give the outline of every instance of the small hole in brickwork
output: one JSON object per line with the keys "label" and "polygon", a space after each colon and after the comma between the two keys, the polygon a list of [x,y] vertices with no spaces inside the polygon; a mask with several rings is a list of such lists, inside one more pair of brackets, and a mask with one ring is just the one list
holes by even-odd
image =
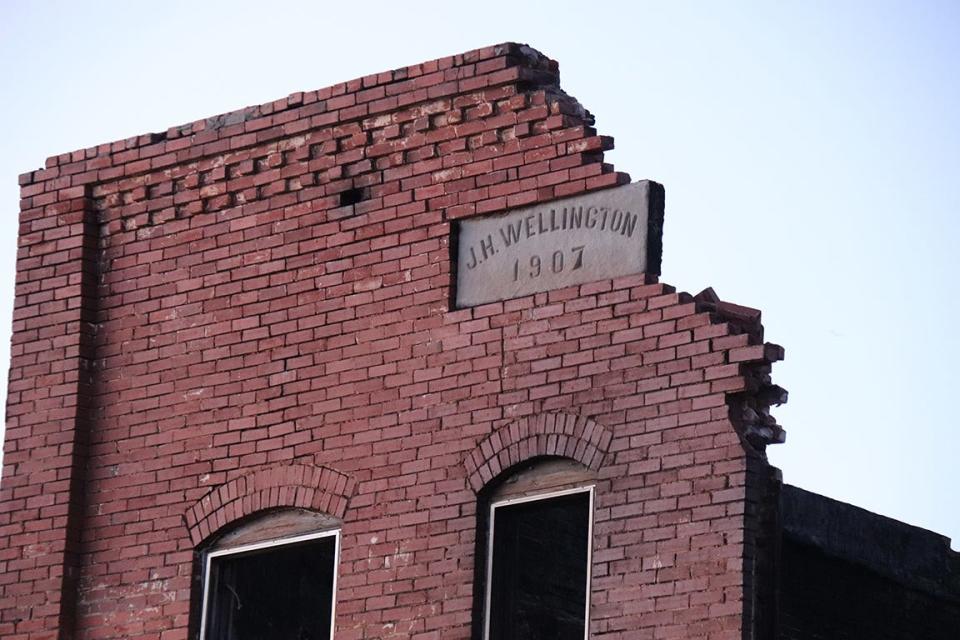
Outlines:
{"label": "small hole in brickwork", "polygon": [[364,196],[362,189],[358,188],[352,188],[340,193],[340,206],[346,206],[353,205],[363,200]]}

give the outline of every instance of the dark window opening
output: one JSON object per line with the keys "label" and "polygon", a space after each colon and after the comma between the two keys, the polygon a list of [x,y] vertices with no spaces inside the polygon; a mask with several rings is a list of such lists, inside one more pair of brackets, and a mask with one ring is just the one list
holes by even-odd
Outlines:
{"label": "dark window opening", "polygon": [[589,572],[591,491],[583,491],[537,499],[524,499],[494,503],[491,508],[491,553],[488,583],[487,640],[583,640],[586,634]]}
{"label": "dark window opening", "polygon": [[203,640],[330,640],[332,627],[337,549],[337,536],[334,532],[295,539],[286,543],[267,543],[211,553],[208,558],[203,621]]}

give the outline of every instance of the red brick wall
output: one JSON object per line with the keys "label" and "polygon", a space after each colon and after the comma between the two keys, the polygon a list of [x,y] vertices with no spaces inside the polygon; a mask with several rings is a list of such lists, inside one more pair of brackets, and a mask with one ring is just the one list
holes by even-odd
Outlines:
{"label": "red brick wall", "polygon": [[[0,637],[9,638],[190,638],[196,550],[216,530],[262,508],[297,505],[344,518],[336,638],[469,638],[473,613],[476,489],[514,462],[538,455],[566,455],[598,470],[591,626],[593,638],[739,638],[748,633],[754,538],[747,462],[764,460],[744,436],[738,412],[753,400],[779,350],[762,344],[760,326],[657,283],[655,274],[594,283],[461,310],[452,309],[451,221],[629,181],[602,161],[613,140],[595,134],[589,114],[560,90],[556,64],[524,46],[501,45],[369,77],[153,134],[50,158],[46,168],[22,176],[22,212],[7,434],[0,505]],[[341,207],[341,192],[359,188],[362,202]]]}

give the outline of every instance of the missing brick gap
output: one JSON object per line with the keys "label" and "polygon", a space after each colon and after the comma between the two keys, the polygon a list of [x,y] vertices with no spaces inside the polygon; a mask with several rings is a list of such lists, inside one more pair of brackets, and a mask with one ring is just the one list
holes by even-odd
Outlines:
{"label": "missing brick gap", "polygon": [[356,204],[363,200],[365,196],[362,189],[354,187],[340,193],[340,207],[347,206]]}

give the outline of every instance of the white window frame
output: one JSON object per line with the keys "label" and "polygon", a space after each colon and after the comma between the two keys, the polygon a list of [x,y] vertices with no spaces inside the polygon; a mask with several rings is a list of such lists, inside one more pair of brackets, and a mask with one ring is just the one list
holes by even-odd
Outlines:
{"label": "white window frame", "polygon": [[341,546],[341,533],[339,528],[284,538],[281,538],[224,549],[211,551],[205,554],[203,561],[204,578],[201,617],[200,640],[206,640],[206,632],[210,577],[212,561],[219,557],[238,554],[270,548],[289,545],[327,537],[334,537],[335,547],[331,599],[330,639],[333,640],[335,627],[338,577]]}
{"label": "white window frame", "polygon": [[493,561],[494,531],[496,508],[529,502],[545,500],[573,494],[587,492],[589,496],[587,542],[585,608],[584,617],[584,640],[589,640],[592,568],[593,531],[594,511],[594,493],[595,485],[515,497],[509,497],[491,502],[490,506],[487,539],[487,544],[483,640],[489,640],[490,626]]}

